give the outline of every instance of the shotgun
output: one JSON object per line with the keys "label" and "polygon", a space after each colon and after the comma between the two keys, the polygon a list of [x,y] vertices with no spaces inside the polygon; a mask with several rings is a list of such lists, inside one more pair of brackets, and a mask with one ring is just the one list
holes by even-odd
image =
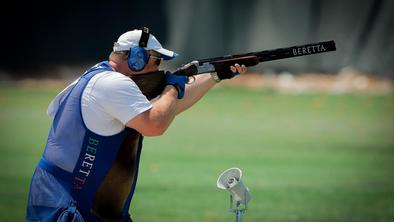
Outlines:
{"label": "shotgun", "polygon": [[177,75],[190,76],[206,73],[215,72],[219,70],[227,69],[232,65],[236,63],[245,65],[247,67],[254,66],[261,62],[271,61],[276,60],[294,57],[303,56],[321,53],[324,53],[337,50],[335,43],[332,39],[331,41],[327,41],[310,44],[275,49],[271,50],[267,50],[256,52],[252,52],[243,54],[229,55],[218,57],[198,60],[191,62],[189,66],[183,67],[176,70],[173,74]]}

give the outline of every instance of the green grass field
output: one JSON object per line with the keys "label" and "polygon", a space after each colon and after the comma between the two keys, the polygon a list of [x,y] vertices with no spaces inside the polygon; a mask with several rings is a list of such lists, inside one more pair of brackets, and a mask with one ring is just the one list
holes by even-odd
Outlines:
{"label": "green grass field", "polygon": [[[321,94],[290,96],[264,91],[230,88],[218,88],[213,90],[197,105],[177,118],[165,135],[161,137],[146,138],[141,161],[139,180],[131,208],[135,221],[223,221],[234,221],[233,213],[228,212],[229,198],[228,194],[216,188],[216,179],[223,170],[232,167],[242,168],[245,181],[253,196],[243,221],[294,221],[311,222],[324,221],[363,222],[394,221],[394,95],[377,96],[365,95],[345,95],[337,96]],[[45,113],[47,105],[60,89],[11,87],[2,85],[0,91],[0,222],[23,221],[30,178],[43,150],[51,120]]]}

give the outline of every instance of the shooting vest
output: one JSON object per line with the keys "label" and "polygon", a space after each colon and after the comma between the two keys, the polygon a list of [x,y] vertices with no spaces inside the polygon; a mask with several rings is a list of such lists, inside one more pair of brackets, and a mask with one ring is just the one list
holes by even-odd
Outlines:
{"label": "shooting vest", "polygon": [[130,220],[128,212],[137,180],[139,162],[143,137],[134,130],[127,128],[115,135],[109,136],[103,136],[96,134],[88,129],[83,121],[81,109],[81,99],[83,91],[91,78],[104,71],[113,71],[107,62],[103,62],[96,65],[84,73],[77,83],[61,103],[53,121],[44,153],[38,166],[53,175],[63,186],[71,196],[76,208],[81,214],[85,221],[101,221],[99,217],[128,221]]}

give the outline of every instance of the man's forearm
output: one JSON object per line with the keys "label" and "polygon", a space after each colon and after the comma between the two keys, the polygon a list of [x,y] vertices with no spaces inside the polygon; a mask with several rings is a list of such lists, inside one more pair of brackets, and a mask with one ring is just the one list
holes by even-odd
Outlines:
{"label": "man's forearm", "polygon": [[177,95],[177,90],[172,86],[166,86],[164,90],[160,96],[152,101],[152,108],[138,115],[132,119],[127,123],[127,126],[136,130],[145,136],[158,136],[163,134],[167,129],[173,120],[176,114],[177,102],[178,102]]}
{"label": "man's forearm", "polygon": [[186,87],[185,94],[184,98],[178,101],[177,105],[176,114],[178,114],[186,110],[192,106],[204,96],[207,92],[210,89],[214,86],[216,82],[213,79],[210,74],[203,74],[201,75],[195,76],[196,80],[192,83],[187,85]]}
{"label": "man's forearm", "polygon": [[157,122],[160,122],[162,127],[159,128],[163,128],[166,130],[173,120],[176,114],[178,99],[176,98],[177,94],[176,89],[172,86],[166,86],[166,87],[158,100],[153,102],[153,106],[152,111],[157,120]]}

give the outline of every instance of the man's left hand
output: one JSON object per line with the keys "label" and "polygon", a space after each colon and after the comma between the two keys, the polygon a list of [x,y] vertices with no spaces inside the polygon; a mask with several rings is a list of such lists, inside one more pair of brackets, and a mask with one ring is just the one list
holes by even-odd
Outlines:
{"label": "man's left hand", "polygon": [[230,79],[240,74],[245,73],[247,69],[246,66],[242,65],[242,66],[236,63],[235,65],[229,67],[224,68],[221,70],[217,70],[217,76],[219,80],[217,80],[217,81],[225,79]]}

